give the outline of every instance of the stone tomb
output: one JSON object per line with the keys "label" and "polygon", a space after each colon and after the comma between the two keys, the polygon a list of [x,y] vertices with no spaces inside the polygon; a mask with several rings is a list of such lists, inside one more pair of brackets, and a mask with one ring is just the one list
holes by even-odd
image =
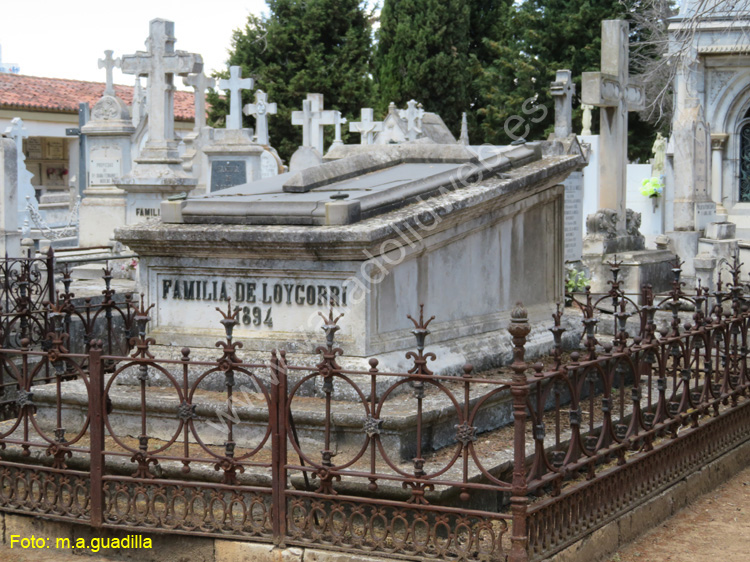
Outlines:
{"label": "stone tomb", "polygon": [[321,338],[319,311],[327,310],[330,299],[344,316],[336,339],[350,357],[378,356],[385,370],[405,366],[404,351],[414,346],[408,314],[415,315],[421,302],[428,313],[439,316],[431,325],[431,349],[439,355],[436,371],[457,372],[469,360],[479,368],[501,363],[509,352],[506,328],[512,306],[521,299],[538,319],[547,318],[550,307],[563,296],[563,181],[582,162],[579,155],[543,156],[540,144],[503,148],[482,161],[465,146],[417,142],[394,146],[353,147],[371,150],[305,170],[226,189],[220,193],[162,204],[162,221],[120,228],[116,238],[140,255],[139,280],[155,310],[149,327],[157,341],[180,345],[211,347],[223,334],[215,322],[215,307],[240,306],[240,323],[234,335],[249,350],[285,349],[292,353],[312,353]]}

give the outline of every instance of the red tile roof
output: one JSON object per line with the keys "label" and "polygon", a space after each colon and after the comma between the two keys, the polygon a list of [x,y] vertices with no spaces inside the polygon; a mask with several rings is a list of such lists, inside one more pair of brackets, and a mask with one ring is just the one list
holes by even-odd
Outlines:
{"label": "red tile roof", "polygon": [[[104,83],[91,82],[68,79],[48,78],[0,73],[0,109],[20,109],[34,111],[47,111],[67,113],[78,113],[78,105],[82,102],[88,102],[91,108],[101,98],[105,87]],[[175,91],[175,119],[179,121],[194,121],[194,96],[192,92]],[[116,94],[129,105],[132,103],[134,87],[130,86],[115,85]]]}

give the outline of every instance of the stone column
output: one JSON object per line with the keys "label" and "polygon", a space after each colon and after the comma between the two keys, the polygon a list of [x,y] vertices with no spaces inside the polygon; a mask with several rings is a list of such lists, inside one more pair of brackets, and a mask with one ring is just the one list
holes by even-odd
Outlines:
{"label": "stone column", "polygon": [[20,257],[20,235],[18,222],[17,199],[18,194],[17,157],[15,142],[11,139],[0,137],[0,258],[6,254],[12,257]]}
{"label": "stone column", "polygon": [[728,138],[728,134],[722,133],[711,134],[711,147],[712,151],[711,172],[711,188],[712,198],[716,205],[717,222],[723,222],[727,220],[728,213],[723,204],[723,187],[722,183],[723,169],[723,152]]}

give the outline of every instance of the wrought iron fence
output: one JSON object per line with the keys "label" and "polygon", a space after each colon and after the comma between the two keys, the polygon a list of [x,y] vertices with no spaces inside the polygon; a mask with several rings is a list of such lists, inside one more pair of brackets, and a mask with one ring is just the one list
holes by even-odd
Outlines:
{"label": "wrought iron fence", "polygon": [[[413,368],[401,373],[381,371],[375,358],[364,371],[342,369],[335,341],[338,319],[331,310],[322,324],[327,342],[316,350],[321,360],[313,368],[290,364],[283,350],[271,354],[267,362],[246,363],[233,336],[238,310],[221,311],[226,338],[215,361],[193,360],[191,349],[183,348],[180,359],[158,359],[147,333],[148,311],[139,305],[132,316],[138,331],[130,354],[105,354],[100,341],[92,341],[85,354],[68,352],[64,322],[55,320],[49,350],[0,349],[0,369],[16,385],[18,416],[0,423],[0,509],[86,523],[98,527],[222,537],[380,554],[410,559],[522,561],[547,557],[661,490],[701,464],[748,439],[747,306],[736,260],[730,284],[686,295],[676,263],[672,292],[659,298],[646,286],[640,295],[625,295],[618,286],[618,264],[613,262],[613,285],[606,295],[579,294],[575,300],[582,316],[582,348],[568,355],[562,347],[563,311],[553,314],[554,349],[546,359],[532,364],[524,358],[529,322],[521,304],[512,312],[510,324],[514,361],[508,370],[478,374],[467,364],[461,376],[438,376],[428,368],[435,356],[424,350],[430,319],[414,319],[417,350],[408,354]],[[610,314],[617,327],[612,338],[601,337],[596,328],[602,314]],[[51,372],[52,382],[36,385]]]}
{"label": "wrought iron fence", "polygon": [[[122,355],[127,354],[131,348],[130,340],[133,334],[136,307],[131,294],[125,294],[122,299],[116,298],[116,291],[111,287],[112,271],[106,264],[102,271],[104,284],[101,299],[76,299],[70,289],[72,281],[67,267],[62,274],[63,293],[58,291],[55,280],[55,252],[51,247],[44,258],[32,257],[30,252],[26,257],[0,260],[0,347],[8,349],[19,348],[47,351],[52,347],[53,332],[62,331],[65,335],[64,344],[72,347],[71,351],[86,353],[92,340],[102,338],[105,353]],[[4,369],[0,374],[0,420],[17,416],[17,381],[7,377]],[[48,384],[55,378],[46,367],[44,373],[35,379],[35,384]],[[74,374],[68,373],[65,377],[74,378]]]}

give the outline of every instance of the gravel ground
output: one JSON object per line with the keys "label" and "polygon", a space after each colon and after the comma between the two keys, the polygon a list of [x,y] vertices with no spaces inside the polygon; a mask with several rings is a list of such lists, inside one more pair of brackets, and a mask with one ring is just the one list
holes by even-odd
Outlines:
{"label": "gravel ground", "polygon": [[745,562],[750,561],[750,468],[744,470],[715,490],[702,496],[692,504],[608,559],[609,562]]}

